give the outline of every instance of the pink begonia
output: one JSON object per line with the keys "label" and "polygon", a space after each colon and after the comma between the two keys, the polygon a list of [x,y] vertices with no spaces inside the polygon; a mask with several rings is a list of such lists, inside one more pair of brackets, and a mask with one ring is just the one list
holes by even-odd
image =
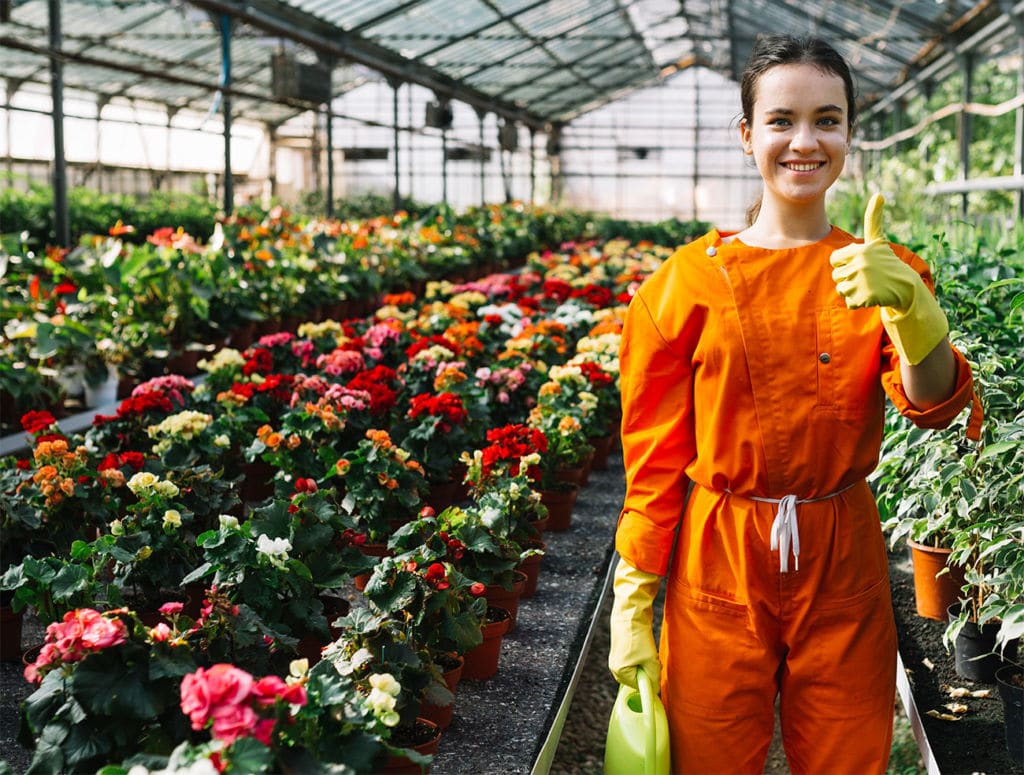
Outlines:
{"label": "pink begonia", "polygon": [[255,699],[258,704],[268,706],[274,704],[281,693],[287,689],[287,685],[283,679],[275,675],[269,675],[259,679],[255,684],[252,693]]}
{"label": "pink begonia", "polygon": [[386,343],[398,340],[400,335],[396,329],[386,324],[377,324],[372,326],[366,331],[365,340],[372,346],[378,348]]}
{"label": "pink begonia", "polygon": [[181,614],[184,608],[184,603],[177,601],[172,601],[164,604],[159,608],[159,613],[165,616],[171,616]]}
{"label": "pink begonia", "polygon": [[166,623],[160,622],[154,627],[150,629],[149,634],[151,639],[155,642],[165,642],[169,640],[172,634],[172,631]]}
{"label": "pink begonia", "polygon": [[270,746],[275,722],[273,719],[260,719],[256,724],[251,735],[265,745]]}
{"label": "pink begonia", "polygon": [[136,397],[147,392],[159,392],[165,394],[174,402],[182,406],[186,403],[183,393],[192,393],[195,389],[195,383],[180,375],[173,374],[153,378],[140,384],[133,389],[131,396]]}
{"label": "pink begonia", "polygon": [[228,704],[215,705],[211,710],[212,726],[212,734],[214,738],[221,740],[226,744],[230,744],[239,737],[245,736],[252,730],[259,718],[253,708],[246,704]]}
{"label": "pink begonia", "polygon": [[26,680],[37,684],[41,679],[40,669],[56,664],[80,661],[90,654],[125,642],[127,638],[127,626],[118,618],[107,619],[100,613],[92,609],[76,609],[65,614],[62,621],[52,623],[46,627],[46,639],[38,657],[33,664],[26,666],[24,673]]}
{"label": "pink begonia", "polygon": [[333,376],[350,373],[356,373],[365,369],[365,360],[362,354],[356,351],[339,349],[320,356],[316,362],[316,367]]}
{"label": "pink begonia", "polygon": [[193,674],[186,675],[181,684],[181,709],[192,720],[192,728],[198,730],[203,728],[215,710],[223,706],[236,705],[247,700],[254,684],[254,679],[250,674],[230,664],[218,663],[207,670],[200,668]]}
{"label": "pink begonia", "polygon": [[285,345],[291,342],[295,337],[291,332],[279,332],[263,336],[258,339],[257,345],[268,348],[272,348],[276,346]]}
{"label": "pink begonia", "polygon": [[304,339],[292,341],[291,350],[293,355],[302,359],[303,364],[307,365],[313,361],[312,357],[315,353],[315,347],[312,341]]}

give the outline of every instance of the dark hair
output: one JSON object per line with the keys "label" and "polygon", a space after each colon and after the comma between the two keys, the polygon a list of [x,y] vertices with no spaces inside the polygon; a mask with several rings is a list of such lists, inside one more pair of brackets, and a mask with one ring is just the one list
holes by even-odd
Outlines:
{"label": "dark hair", "polygon": [[[847,101],[847,119],[850,130],[855,125],[857,112],[854,81],[849,65],[845,60],[832,46],[820,39],[812,37],[801,38],[788,35],[761,35],[756,36],[749,60],[740,78],[742,118],[749,124],[753,119],[753,110],[758,82],[763,74],[775,66],[793,64],[810,64],[843,80]],[[760,199],[747,213],[748,226],[755,220],[760,208]]]}

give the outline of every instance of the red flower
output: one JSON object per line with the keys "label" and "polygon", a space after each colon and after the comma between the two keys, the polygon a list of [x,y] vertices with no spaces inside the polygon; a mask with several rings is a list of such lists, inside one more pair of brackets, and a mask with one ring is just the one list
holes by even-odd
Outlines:
{"label": "red flower", "polygon": [[462,347],[455,342],[441,335],[432,335],[427,337],[423,337],[405,349],[405,354],[407,359],[411,359],[420,352],[429,348],[434,345],[439,345],[449,350],[457,356],[461,353]]}
{"label": "red flower", "polygon": [[572,287],[567,281],[555,278],[544,280],[543,287],[543,294],[548,298],[554,299],[560,302],[566,300],[570,295],[572,291]]}
{"label": "red flower", "polygon": [[33,435],[43,430],[47,429],[56,423],[55,417],[48,411],[30,411],[21,416],[21,423],[24,430],[28,433]]}
{"label": "red flower", "polygon": [[583,298],[597,308],[603,308],[609,306],[613,296],[611,290],[595,284],[589,284],[581,289],[574,289],[570,296],[574,298]]}
{"label": "red flower", "polygon": [[425,575],[426,580],[431,583],[434,587],[440,591],[448,589],[451,585],[447,580],[447,575],[446,570],[443,564],[435,562],[429,566]]}
{"label": "red flower", "polygon": [[579,364],[582,373],[588,380],[591,385],[596,388],[605,387],[613,384],[614,378],[596,363],[587,361]]}
{"label": "red flower", "polygon": [[486,588],[484,584],[480,582],[473,582],[470,586],[469,590],[471,594],[475,597],[479,597],[483,596],[486,592]]}
{"label": "red flower", "polygon": [[450,392],[445,392],[436,395],[428,393],[416,395],[410,401],[410,408],[407,416],[411,419],[417,419],[424,414],[442,418],[450,425],[462,425],[468,418],[468,414],[463,405],[460,397]]}
{"label": "red flower", "polygon": [[269,349],[259,347],[251,350],[248,359],[244,365],[242,370],[244,375],[249,376],[253,374],[267,375],[273,370],[273,356]]}

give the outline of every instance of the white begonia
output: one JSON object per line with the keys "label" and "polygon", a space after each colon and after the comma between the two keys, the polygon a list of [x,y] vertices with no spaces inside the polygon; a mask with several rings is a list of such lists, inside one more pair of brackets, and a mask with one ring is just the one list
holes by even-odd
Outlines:
{"label": "white begonia", "polygon": [[150,491],[159,480],[157,476],[151,472],[141,471],[134,474],[128,482],[127,485],[130,491],[137,495]]}
{"label": "white begonia", "polygon": [[374,689],[378,689],[396,698],[401,693],[401,686],[391,673],[375,673],[370,676],[369,683]]}
{"label": "white begonia", "polygon": [[479,513],[482,523],[489,528],[494,529],[501,525],[503,521],[503,513],[500,509],[490,506],[481,509]]}
{"label": "white begonia", "polygon": [[213,358],[208,360],[204,359],[199,362],[199,367],[209,373],[236,368],[241,369],[244,365],[246,361],[242,355],[238,350],[231,348],[222,348],[215,354]]}
{"label": "white begonia", "polygon": [[169,509],[165,511],[163,518],[163,526],[165,527],[180,528],[182,524],[182,517],[179,511],[175,509]]}
{"label": "white begonia", "polygon": [[290,541],[284,538],[276,538],[272,539],[265,534],[261,534],[257,540],[257,553],[265,557],[275,566],[281,568],[285,567],[284,563],[289,557],[288,553],[292,548]]}
{"label": "white begonia", "polygon": [[226,434],[218,434],[213,440],[213,446],[220,448],[229,448],[231,445],[231,441],[230,437]]}
{"label": "white begonia", "polygon": [[230,529],[237,529],[239,525],[239,522],[237,518],[231,515],[225,514],[220,514],[218,518],[220,527]]}
{"label": "white begonia", "polygon": [[123,523],[120,519],[114,519],[109,523],[109,527],[111,535],[118,536],[124,534],[124,530]]}
{"label": "white begonia", "polygon": [[172,498],[177,496],[180,491],[177,485],[167,480],[160,480],[154,484],[153,489],[162,496]]}

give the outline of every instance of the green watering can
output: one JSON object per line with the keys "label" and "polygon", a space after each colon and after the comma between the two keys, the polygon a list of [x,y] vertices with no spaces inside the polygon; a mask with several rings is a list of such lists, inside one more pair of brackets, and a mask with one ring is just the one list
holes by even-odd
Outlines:
{"label": "green watering can", "polygon": [[670,771],[670,757],[667,719],[663,704],[654,689],[650,679],[642,669],[637,667],[638,691],[621,684],[611,713],[606,740],[604,767],[605,775],[668,775]]}

